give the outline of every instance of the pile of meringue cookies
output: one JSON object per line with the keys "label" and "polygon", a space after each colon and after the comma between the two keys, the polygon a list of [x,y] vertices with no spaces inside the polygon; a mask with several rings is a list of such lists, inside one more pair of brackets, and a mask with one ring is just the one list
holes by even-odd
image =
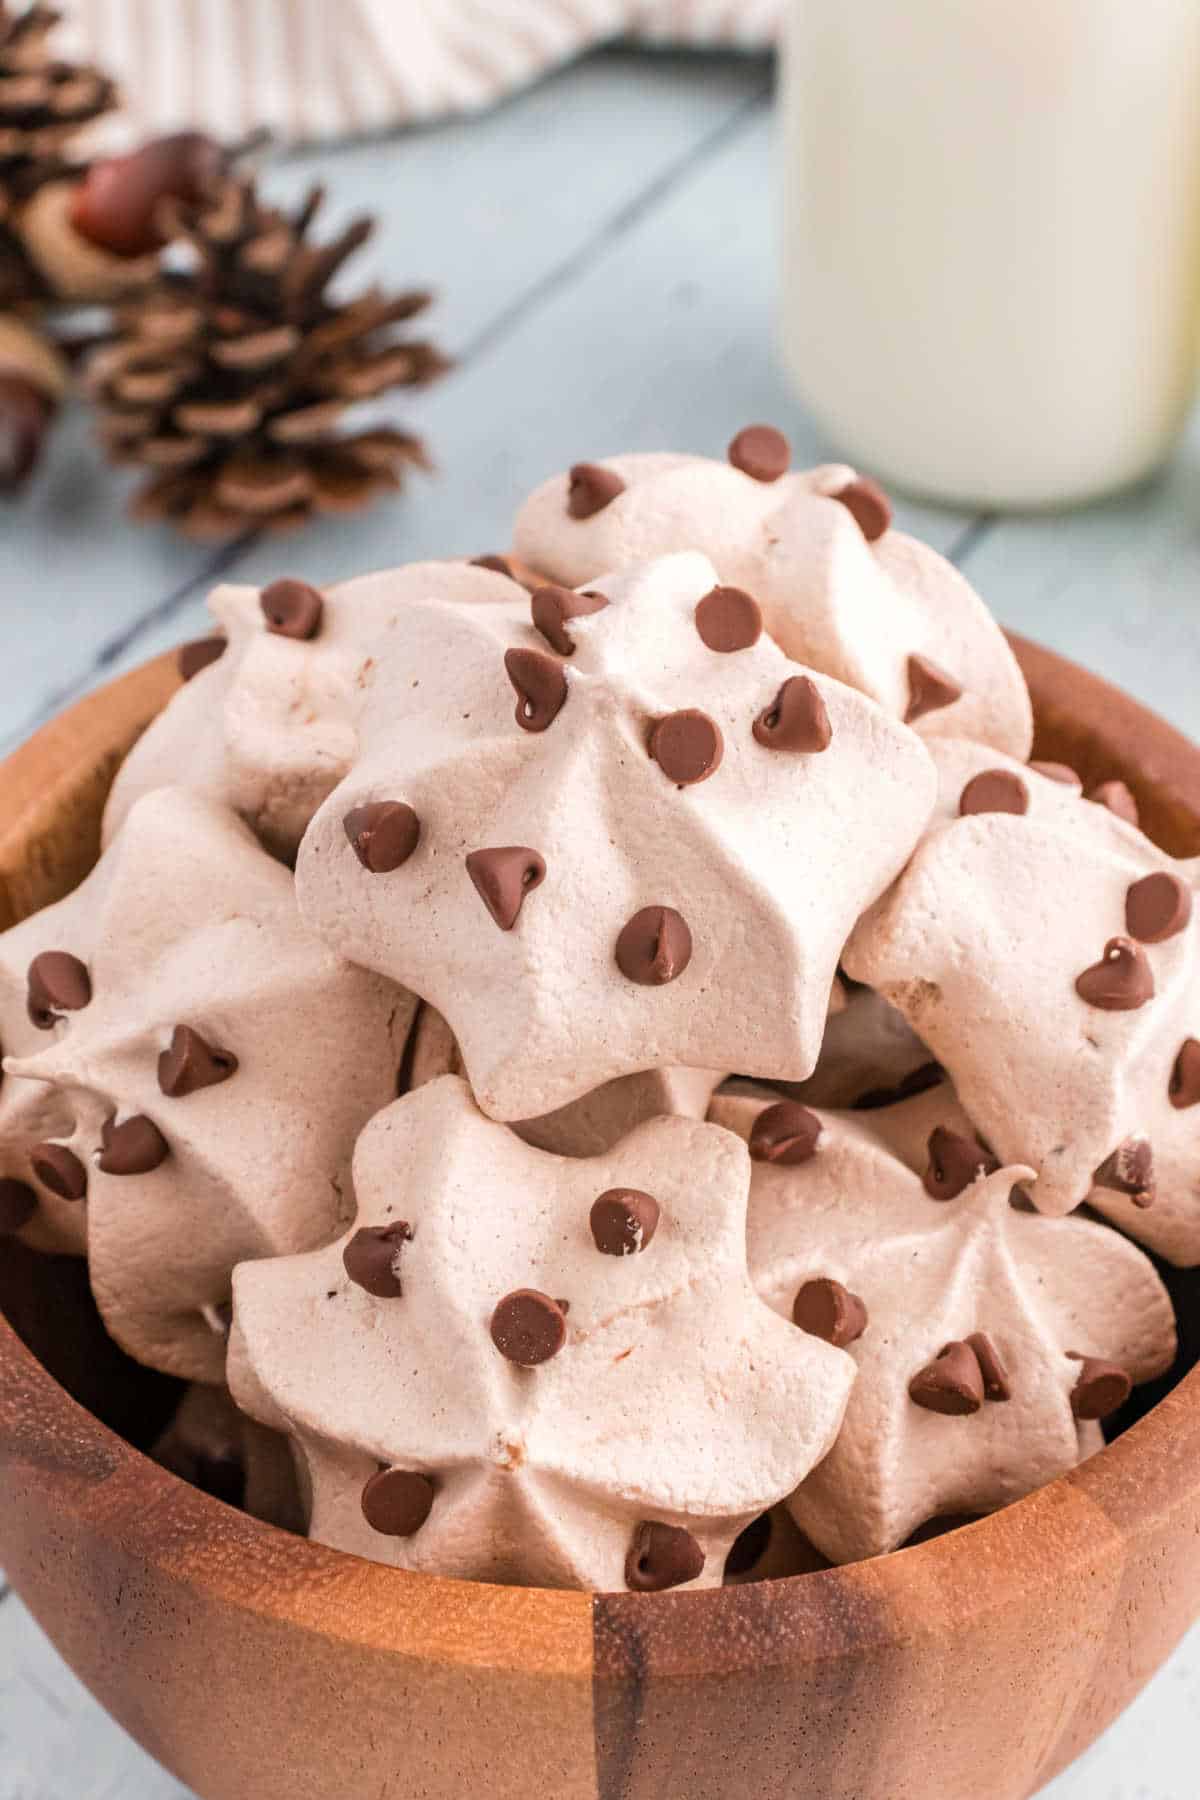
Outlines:
{"label": "pile of meringue cookies", "polygon": [[208,1440],[243,1470],[246,1505],[338,1548],[406,1569],[493,1582],[649,1592],[884,1554],[933,1528],[1013,1502],[1102,1447],[1102,1422],[1176,1358],[1173,1306],[1146,1249],[1178,1266],[1200,1263],[1200,991],[1192,867],[1155,848],[1119,782],[1085,796],[1070,768],[1033,762],[1029,694],[1003,634],[955,568],[893,527],[886,496],[846,466],[791,473],[787,441],[762,425],[738,433],[725,460],[638,454],[576,467],[538,489],[516,518],[514,556],[410,566],[318,592],[296,579],[213,594],[218,635],[183,651],[185,682],[117,775],[97,868],[76,893],[0,937],[0,1224],[34,1249],[84,1256],[106,1329],[138,1361],[194,1384],[161,1455],[178,1468]]}

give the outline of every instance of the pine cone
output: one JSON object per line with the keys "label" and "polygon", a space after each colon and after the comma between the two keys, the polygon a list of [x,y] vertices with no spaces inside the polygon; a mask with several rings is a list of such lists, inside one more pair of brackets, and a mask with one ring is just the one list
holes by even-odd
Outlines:
{"label": "pine cone", "polygon": [[215,181],[200,205],[175,207],[175,233],[192,247],[188,269],[164,268],[155,287],[119,310],[116,337],[91,362],[88,386],[100,409],[102,439],[113,461],[153,472],[132,503],[136,518],[173,520],[189,537],[222,541],[252,528],[287,529],[321,513],[350,512],[402,484],[405,465],[429,466],[420,440],[402,431],[379,427],[338,435],[348,410],[395,387],[425,384],[449,366],[431,343],[398,340],[387,330],[422,311],[430,297],[418,291],[388,298],[375,289],[339,305],[326,292],[334,275],[371,232],[371,220],[359,218],[326,246],[311,244],[308,236],[324,194],[315,188],[293,217],[261,204],[252,178],[231,176]]}
{"label": "pine cone", "polygon": [[68,64],[53,57],[49,40],[61,17],[54,8],[37,3],[18,11],[0,0],[0,312],[44,298],[46,282],[23,248],[16,229],[19,212],[44,185],[73,176],[77,171],[67,153],[71,139],[86,125],[112,108],[116,102],[115,85],[93,67]]}

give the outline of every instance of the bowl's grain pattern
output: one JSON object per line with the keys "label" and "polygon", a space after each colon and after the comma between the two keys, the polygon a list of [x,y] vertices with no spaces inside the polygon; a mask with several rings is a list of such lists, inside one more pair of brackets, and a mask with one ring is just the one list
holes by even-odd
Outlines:
{"label": "bowl's grain pattern", "polygon": [[[888,1559],[785,1581],[695,1595],[593,1597],[480,1587],[407,1576],[298,1541],[233,1512],[158,1469],[72,1399],[44,1364],[87,1400],[86,1321],[67,1331],[56,1320],[55,1297],[79,1307],[78,1282],[63,1265],[4,1252],[0,1299],[22,1335],[0,1319],[0,1561],[68,1660],[124,1725],[206,1800],[459,1800],[463,1794],[563,1800],[1021,1800],[1081,1750],[1137,1692],[1200,1610],[1200,1374],[1191,1374],[1101,1456],[1007,1512]],[[64,893],[95,857],[100,804],[117,761],[172,688],[171,667],[159,663],[82,704],[0,768],[0,923]],[[1040,753],[1075,763],[1089,783],[1120,775],[1136,790],[1149,830],[1179,854],[1200,849],[1200,752],[1130,700],[1049,653],[1018,645],[1036,699]],[[144,1410],[148,1431],[162,1396],[128,1365],[114,1364],[103,1412],[128,1433]],[[1176,1283],[1194,1308],[1200,1280]]]}

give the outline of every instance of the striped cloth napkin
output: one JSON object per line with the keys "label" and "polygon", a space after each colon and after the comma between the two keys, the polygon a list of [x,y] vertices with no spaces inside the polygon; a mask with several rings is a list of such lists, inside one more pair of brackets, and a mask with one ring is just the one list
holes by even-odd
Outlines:
{"label": "striped cloth napkin", "polygon": [[785,0],[334,0],[67,0],[62,49],[104,65],[121,83],[126,106],[107,133],[109,143],[192,124],[233,140],[263,125],[285,143],[351,135],[478,109],[596,44],[620,36],[662,43],[762,48],[773,41]]}

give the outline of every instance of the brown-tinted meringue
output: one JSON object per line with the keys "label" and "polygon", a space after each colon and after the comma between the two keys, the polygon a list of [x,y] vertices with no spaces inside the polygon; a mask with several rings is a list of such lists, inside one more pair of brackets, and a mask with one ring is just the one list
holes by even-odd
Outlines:
{"label": "brown-tinted meringue", "polygon": [[571,474],[557,475],[537,489],[518,513],[513,539],[519,556],[557,581],[583,588],[614,567],[682,550],[701,551],[717,567],[721,581],[748,592],[761,607],[766,626],[790,657],[861,690],[898,718],[910,718],[922,736],[968,736],[1024,758],[1033,740],[1029,694],[1011,651],[987,608],[956,569],[925,544],[888,527],[886,502],[863,509],[858,498],[874,497],[870,485],[847,466],[833,465],[763,481],[731,463],[673,454],[616,456],[598,465],[619,483],[611,502],[583,517],[570,504]]}
{"label": "brown-tinted meringue", "polygon": [[[755,1297],[746,1269],[745,1219],[750,1163],[733,1135],[680,1117],[650,1122],[602,1158],[566,1160],[537,1151],[479,1113],[464,1082],[447,1076],[396,1103],[367,1127],[354,1162],[359,1215],[350,1235],[326,1251],[247,1266],[237,1272],[229,1380],[240,1406],[298,1439],[311,1481],[313,1537],[370,1558],[448,1576],[606,1589],[720,1584],[728,1550],[741,1529],[795,1486],[833,1443],[854,1369],[846,1356],[778,1321]],[[604,1254],[596,1208],[622,1194],[654,1208],[656,1224],[633,1254]]]}
{"label": "brown-tinted meringue", "polygon": [[[432,598],[460,605],[516,602],[527,613],[528,597],[514,581],[482,566],[448,562],[418,564],[342,583],[321,592],[319,625],[313,636],[295,637],[270,626],[269,589],[222,585],[210,595],[209,606],[225,651],[184,686],[140,740],[118,774],[104,819],[104,839],[109,842],[139,795],[167,784],[191,787],[239,812],[272,853],[291,858],[314,812],[352,766],[358,751],[357,720],[409,606]],[[394,702],[402,693],[418,700],[422,670],[412,663],[404,633],[399,664],[389,664],[389,691]]]}
{"label": "brown-tinted meringue", "polygon": [[[533,624],[516,625],[509,608],[414,604],[402,616],[411,651],[383,661],[360,726],[362,759],[317,815],[300,851],[297,882],[305,918],[345,955],[409,985],[450,1021],[482,1110],[501,1120],[546,1114],[622,1075],[654,1067],[737,1068],[754,1076],[804,1079],[816,1061],[841,945],[855,918],[901,869],[930,811],[934,779],[922,741],[852,689],[792,664],[766,636],[737,654],[714,653],[697,630],[697,607],[713,589],[716,574],[703,557],[680,554],[604,580],[605,607],[571,620],[573,654],[560,658]],[[351,828],[361,809],[387,803],[412,809],[421,828],[413,851],[393,874],[364,869]],[[422,667],[423,712],[413,712],[407,665]]]}
{"label": "brown-tinted meringue", "polygon": [[[233,816],[185,789],[161,789],[139,801],[94,873],[71,897],[9,934],[22,955],[31,934],[80,960],[91,991],[87,1005],[66,1011],[5,1071],[68,1103],[74,1127],[71,1143],[87,1167],[87,1241],[92,1290],[110,1333],[137,1359],[167,1372],[210,1383],[222,1379],[231,1271],[238,1262],[311,1248],[333,1236],[350,1212],[349,1167],[355,1139],[368,1118],[391,1099],[416,1002],[385,980],[345,964],[305,930],[297,913],[292,879]],[[10,968],[15,950],[0,938],[0,955]]]}
{"label": "brown-tinted meringue", "polygon": [[[836,1445],[788,1503],[800,1530],[831,1560],[843,1562],[894,1550],[936,1515],[990,1512],[1054,1478],[1099,1447],[1095,1421],[1116,1393],[1163,1373],[1175,1359],[1176,1335],[1170,1299],[1146,1257],[1109,1228],[1083,1219],[1047,1219],[1014,1207],[1009,1196],[1029,1171],[987,1165],[951,1199],[935,1199],[920,1178],[893,1156],[876,1125],[885,1115],[822,1114],[816,1152],[802,1163],[753,1162],[749,1228],[751,1273],[760,1293],[780,1314],[823,1330],[835,1318],[859,1372]],[[765,1110],[761,1100],[719,1095],[709,1116],[753,1143]]]}
{"label": "brown-tinted meringue", "polygon": [[[1037,1173],[1029,1192],[1040,1210],[1061,1215],[1089,1199],[1149,1246],[1183,1263],[1200,1261],[1200,1206],[1193,1197],[1200,1153],[1200,1113],[1179,1105],[1175,1071],[1200,1020],[1200,942],[1192,902],[1195,868],[1163,855],[1138,829],[1069,785],[970,745],[947,743],[931,747],[942,778],[938,814],[899,883],[856,927],[843,958],[850,974],[880,990],[901,1012],[949,1073],[963,1106],[1002,1162],[1029,1164]],[[961,811],[963,793],[986,775],[991,793],[1012,803],[996,809]]]}

